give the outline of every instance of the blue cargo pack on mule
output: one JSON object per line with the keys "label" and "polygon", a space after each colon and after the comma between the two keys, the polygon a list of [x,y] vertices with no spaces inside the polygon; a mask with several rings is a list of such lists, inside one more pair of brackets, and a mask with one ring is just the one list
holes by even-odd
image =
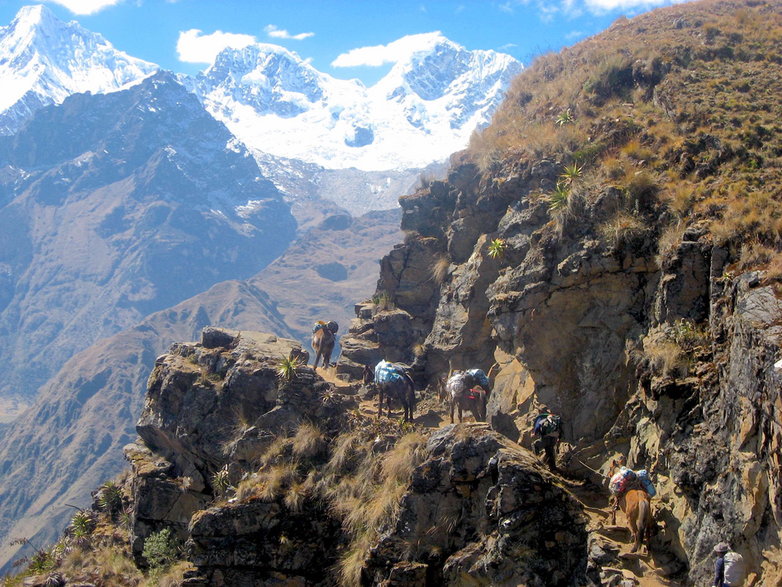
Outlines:
{"label": "blue cargo pack on mule", "polygon": [[656,494],[656,490],[653,485],[649,477],[649,475],[646,469],[643,469],[636,472],[637,477],[640,482],[647,493],[650,497],[654,497]]}
{"label": "blue cargo pack on mule", "polygon": [[375,381],[378,383],[385,383],[397,380],[401,380],[405,375],[405,371],[401,366],[382,360],[375,366]]}
{"label": "blue cargo pack on mule", "polygon": [[467,374],[471,375],[476,382],[486,391],[490,391],[491,385],[489,379],[484,371],[480,369],[468,369]]}

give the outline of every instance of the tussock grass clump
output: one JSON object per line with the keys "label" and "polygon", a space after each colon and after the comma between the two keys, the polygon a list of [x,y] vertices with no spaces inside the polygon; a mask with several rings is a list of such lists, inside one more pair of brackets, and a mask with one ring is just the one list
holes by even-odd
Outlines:
{"label": "tussock grass clump", "polygon": [[658,240],[658,254],[657,261],[658,265],[662,267],[670,259],[681,244],[685,229],[685,225],[682,221],[675,224],[671,225],[664,229]]}
{"label": "tussock grass clump", "polygon": [[309,422],[305,422],[300,425],[292,439],[291,446],[292,453],[297,457],[304,459],[309,459],[315,457],[325,449],[325,436],[317,426]]}
{"label": "tussock grass clump", "polygon": [[446,279],[450,265],[450,260],[447,255],[440,255],[433,264],[431,272],[433,281],[438,285],[442,284]]}
{"label": "tussock grass clump", "polygon": [[643,353],[648,360],[651,368],[665,377],[674,377],[672,378],[684,377],[688,374],[689,366],[689,360],[682,346],[671,340],[651,334],[643,339]]}
{"label": "tussock grass clump", "polygon": [[422,462],[425,456],[425,439],[420,433],[412,432],[402,437],[383,457],[379,465],[375,458],[369,469],[364,469],[364,482],[360,481],[354,477],[349,477],[347,481],[349,488],[331,495],[346,494],[343,498],[332,502],[335,511],[343,515],[343,525],[352,538],[350,545],[346,550],[339,563],[339,575],[346,584],[358,584],[363,563],[372,544],[383,527],[397,516],[401,503],[401,499],[407,490],[413,470]]}
{"label": "tussock grass clump", "polygon": [[619,211],[610,219],[598,227],[598,231],[611,249],[619,249],[625,246],[629,245],[648,234],[649,228],[647,224],[638,216],[628,211]]}

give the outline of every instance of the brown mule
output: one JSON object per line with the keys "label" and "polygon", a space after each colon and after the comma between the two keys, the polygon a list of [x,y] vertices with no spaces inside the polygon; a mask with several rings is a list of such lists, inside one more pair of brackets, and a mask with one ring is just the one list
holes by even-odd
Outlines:
{"label": "brown mule", "polygon": [[330,322],[318,329],[312,334],[311,343],[312,347],[315,352],[315,360],[313,368],[317,368],[320,359],[323,358],[323,368],[328,368],[330,364],[330,359],[336,342],[337,322]]}
{"label": "brown mule", "polygon": [[[653,524],[651,504],[649,494],[642,488],[630,488],[618,497],[618,506],[625,515],[632,533],[634,544],[630,553],[637,552],[644,540],[649,541],[651,537]],[[620,464],[613,460],[609,473],[609,478],[613,476],[615,472],[619,470]],[[616,525],[616,507],[612,507],[612,525]]]}
{"label": "brown mule", "polygon": [[[648,542],[651,537],[652,525],[653,524],[650,499],[648,493],[642,489],[629,489],[619,497],[619,507],[623,512],[627,520],[633,537],[634,543],[630,553],[636,553],[646,538],[648,550]],[[615,524],[616,511],[612,510],[612,523]]]}

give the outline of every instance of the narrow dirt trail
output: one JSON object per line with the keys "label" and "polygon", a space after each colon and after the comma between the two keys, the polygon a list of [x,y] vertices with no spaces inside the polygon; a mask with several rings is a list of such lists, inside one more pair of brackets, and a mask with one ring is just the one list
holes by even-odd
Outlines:
{"label": "narrow dirt trail", "polygon": [[[560,476],[560,484],[579,500],[588,519],[587,530],[590,534],[590,548],[598,548],[616,561],[604,567],[604,585],[651,587],[675,587],[678,583],[664,579],[661,567],[655,561],[655,553],[644,547],[643,553],[631,553],[632,537],[624,515],[621,511],[617,512],[617,525],[612,525],[607,491],[590,484]],[[449,408],[445,402],[430,394],[422,397],[418,391],[419,400],[416,406],[414,423],[429,429],[438,429],[450,424]],[[319,368],[316,373],[339,389],[353,388],[352,395],[358,387],[357,382],[347,382],[337,378],[333,368],[324,369]],[[358,398],[360,412],[366,417],[377,418],[377,395],[366,399]],[[391,419],[397,419],[402,417],[401,406],[392,406]],[[472,415],[465,414],[463,422],[474,422]]]}

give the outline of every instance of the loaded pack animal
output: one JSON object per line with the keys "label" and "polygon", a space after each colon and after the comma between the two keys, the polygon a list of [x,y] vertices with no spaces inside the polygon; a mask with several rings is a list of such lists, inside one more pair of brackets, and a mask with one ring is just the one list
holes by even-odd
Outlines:
{"label": "loaded pack animal", "polygon": [[[378,419],[382,414],[384,397],[387,402],[387,413],[390,418],[392,399],[397,401],[404,407],[404,421],[412,421],[416,402],[414,384],[411,378],[401,366],[381,360],[374,368],[373,379],[378,392]],[[365,368],[364,379],[366,384],[370,372]]]}
{"label": "loaded pack animal", "polygon": [[[468,410],[472,413],[476,421],[486,421],[488,391],[484,386],[489,387],[488,381],[482,371],[478,370],[456,371],[447,379],[446,389],[450,404],[450,415],[451,423],[454,423],[454,411],[457,407],[460,423],[463,417],[463,411]],[[479,376],[477,372],[484,376]]]}
{"label": "loaded pack animal", "polygon": [[[636,553],[646,539],[647,544],[651,538],[653,527],[653,522],[650,496],[637,481],[616,497],[619,509],[625,514],[634,542],[631,553]],[[618,472],[623,465],[618,460],[613,460],[608,474],[610,479]],[[612,508],[612,524],[616,525],[616,508]]]}
{"label": "loaded pack animal", "polygon": [[331,357],[336,341],[336,334],[338,330],[338,324],[332,320],[327,323],[320,321],[314,325],[311,341],[312,348],[315,352],[315,360],[313,368],[317,369],[318,364],[320,359],[323,358],[323,368],[329,367]]}

